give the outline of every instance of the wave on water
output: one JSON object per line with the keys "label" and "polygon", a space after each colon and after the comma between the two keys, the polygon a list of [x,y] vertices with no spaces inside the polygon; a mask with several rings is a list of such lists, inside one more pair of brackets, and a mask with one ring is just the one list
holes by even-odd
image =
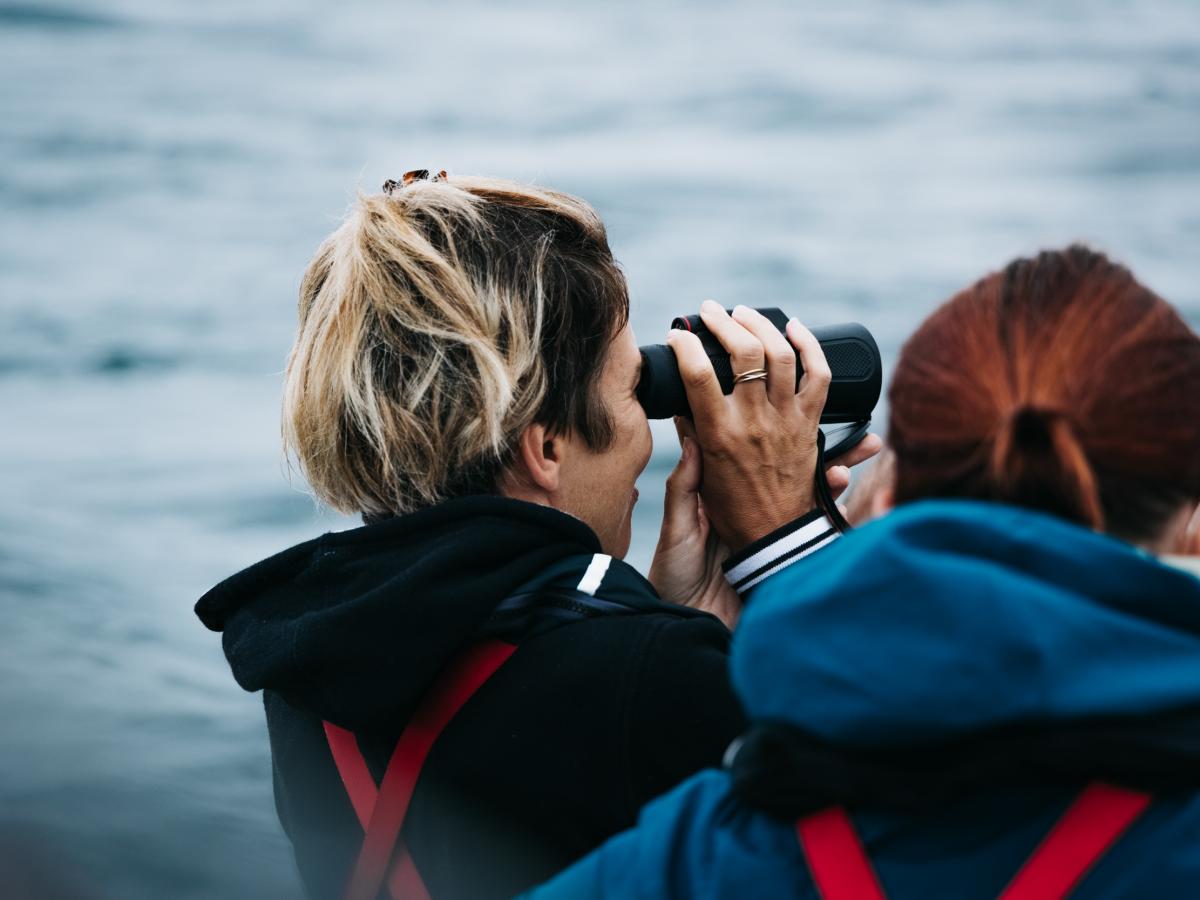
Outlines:
{"label": "wave on water", "polygon": [[47,29],[94,29],[119,27],[128,24],[125,20],[91,11],[48,5],[16,4],[0,4],[0,27],[17,27]]}

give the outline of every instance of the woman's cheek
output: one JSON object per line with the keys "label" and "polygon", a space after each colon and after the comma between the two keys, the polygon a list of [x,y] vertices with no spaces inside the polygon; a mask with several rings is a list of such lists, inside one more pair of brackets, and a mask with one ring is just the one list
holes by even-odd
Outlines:
{"label": "woman's cheek", "polygon": [[653,447],[653,437],[649,422],[640,404],[635,402],[635,415],[631,420],[637,423],[637,429],[633,445],[641,447],[640,463],[637,470],[639,474],[644,470],[652,455]]}

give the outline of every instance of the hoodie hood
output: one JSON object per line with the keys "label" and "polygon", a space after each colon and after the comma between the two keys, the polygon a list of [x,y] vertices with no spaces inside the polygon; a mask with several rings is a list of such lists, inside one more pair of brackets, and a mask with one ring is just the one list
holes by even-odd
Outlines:
{"label": "hoodie hood", "polygon": [[1043,514],[992,503],[931,500],[906,506],[844,537],[799,565],[790,567],[758,587],[735,635],[732,662],[734,684],[752,720],[785,723],[833,744],[864,747],[935,742],[1013,725],[1051,725],[1083,719],[1164,713],[1200,705],[1200,579],[1120,541]]}
{"label": "hoodie hood", "polygon": [[501,497],[483,496],[458,499],[403,517],[321,537],[281,552],[221,582],[198,601],[195,612],[208,628],[223,633],[223,647],[235,679],[247,691],[274,690],[292,704],[349,730],[388,729],[407,719],[449,657],[475,638],[500,602],[565,557],[600,552],[599,540],[587,525],[559,510]]}

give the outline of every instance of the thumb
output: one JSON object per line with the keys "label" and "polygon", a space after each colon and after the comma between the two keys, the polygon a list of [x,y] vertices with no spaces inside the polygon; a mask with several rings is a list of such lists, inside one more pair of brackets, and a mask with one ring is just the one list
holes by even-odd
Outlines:
{"label": "thumb", "polygon": [[702,469],[699,449],[695,441],[688,437],[681,439],[682,451],[680,460],[666,480],[662,536],[679,540],[697,528],[698,491],[700,485]]}

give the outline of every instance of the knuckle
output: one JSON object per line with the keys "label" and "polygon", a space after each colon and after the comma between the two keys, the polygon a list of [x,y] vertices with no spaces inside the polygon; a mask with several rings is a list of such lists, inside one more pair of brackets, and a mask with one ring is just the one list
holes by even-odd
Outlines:
{"label": "knuckle", "polygon": [[744,432],[746,440],[752,445],[759,448],[768,442],[770,435],[769,429],[762,423],[758,421],[751,421],[746,427]]}
{"label": "knuckle", "polygon": [[714,428],[705,446],[705,454],[720,457],[726,457],[736,454],[737,442],[733,432],[726,428]]}
{"label": "knuckle", "polygon": [[787,348],[775,348],[770,355],[770,361],[773,366],[778,367],[787,367],[794,366],[795,360],[794,354]]}
{"label": "knuckle", "polygon": [[740,343],[731,351],[731,356],[740,361],[749,363],[761,361],[764,356],[762,345],[755,341],[738,342]]}
{"label": "knuckle", "polygon": [[699,368],[690,368],[681,372],[681,377],[686,387],[697,388],[701,388],[707,385],[714,376],[713,372],[709,369]]}

